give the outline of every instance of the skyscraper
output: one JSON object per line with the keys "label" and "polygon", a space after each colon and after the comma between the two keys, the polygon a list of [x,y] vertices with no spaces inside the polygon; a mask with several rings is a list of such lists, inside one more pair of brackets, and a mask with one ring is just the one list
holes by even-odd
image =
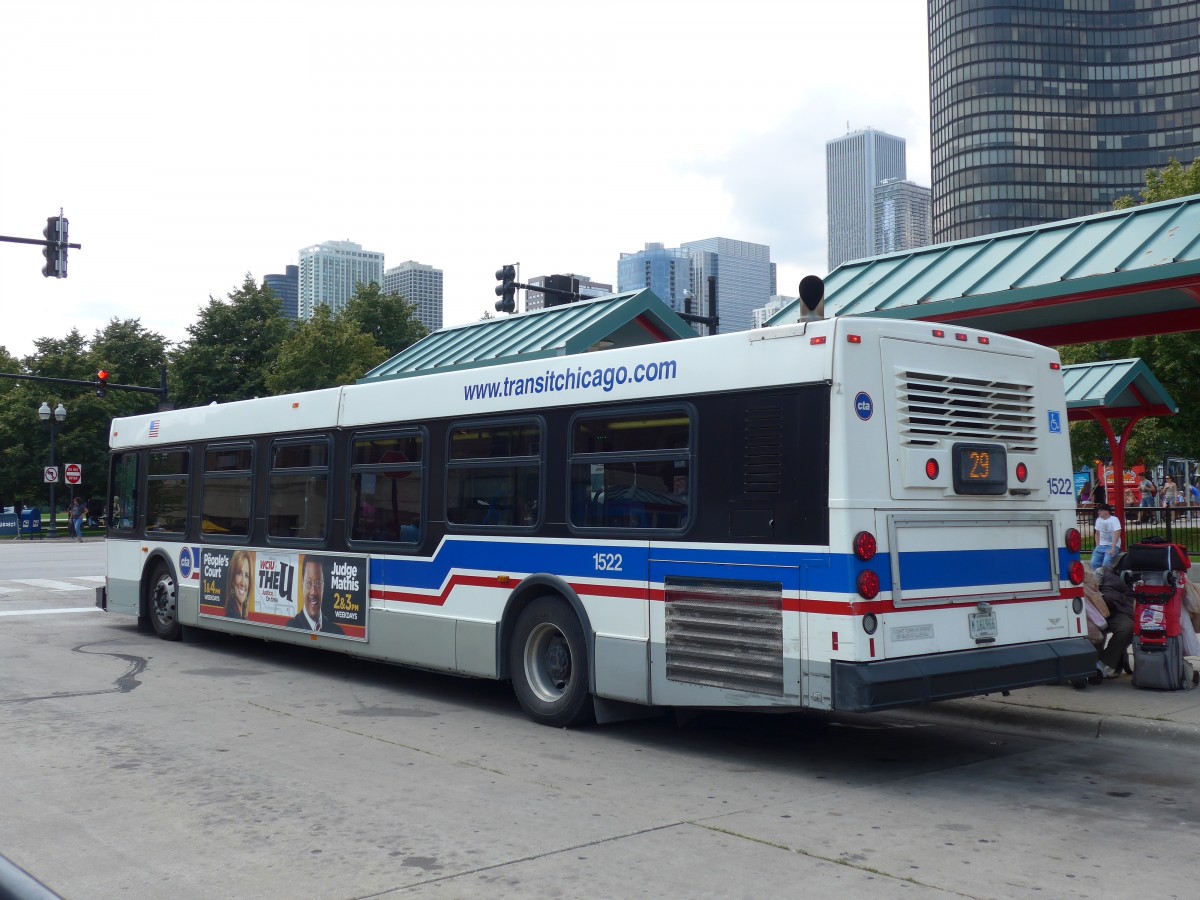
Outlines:
{"label": "skyscraper", "polygon": [[828,250],[828,264],[831,272],[844,261],[872,256],[875,252],[875,187],[887,179],[904,179],[906,175],[906,147],[904,139],[873,129],[863,129],[826,142]]}
{"label": "skyscraper", "polygon": [[440,330],[443,324],[443,271],[431,266],[410,260],[386,270],[383,280],[384,293],[401,295],[405,300],[415,305],[417,318],[431,333]]}
{"label": "skyscraper", "polygon": [[299,314],[302,319],[310,319],[318,305],[328,305],[334,313],[339,312],[353,295],[358,284],[383,283],[384,253],[364,251],[361,245],[348,241],[328,241],[299,250]]}
{"label": "skyscraper", "polygon": [[297,320],[299,316],[298,285],[299,273],[299,267],[295,265],[286,265],[284,274],[269,274],[263,277],[263,285],[271,290],[276,297],[280,299],[283,313],[288,319]]}
{"label": "skyscraper", "polygon": [[643,251],[622,254],[618,263],[618,291],[624,291],[647,287],[657,296],[678,312],[700,315],[711,315],[712,289],[716,290],[720,332],[747,330],[752,326],[752,311],[764,305],[775,292],[776,266],[770,259],[770,246],[720,237],[713,238],[683,243],[679,248],[666,248],[662,243],[646,243]]}
{"label": "skyscraper", "polygon": [[911,249],[928,245],[931,241],[931,225],[930,188],[918,185],[913,182],[897,179],[885,179],[874,191],[874,247],[872,256]]}
{"label": "skyscraper", "polygon": [[933,239],[939,243],[1107,211],[1118,196],[1137,195],[1144,186],[1146,169],[1164,167],[1173,156],[1186,166],[1200,154],[1200,0],[929,0]]}
{"label": "skyscraper", "polygon": [[754,310],[763,306],[776,291],[776,264],[770,261],[770,246],[720,237],[706,239],[682,243],[681,248],[692,251],[696,267],[696,283],[699,289],[698,296],[703,298],[703,314],[711,314],[709,307],[711,302],[710,277],[715,277],[721,333],[751,329]]}
{"label": "skyscraper", "polygon": [[[685,293],[694,298],[699,297],[693,269],[693,256],[688,250],[681,248],[666,248],[661,242],[645,243],[642,251],[621,253],[618,263],[618,292],[648,288],[676,312],[685,312]],[[698,307],[694,304],[691,312],[698,312]]]}

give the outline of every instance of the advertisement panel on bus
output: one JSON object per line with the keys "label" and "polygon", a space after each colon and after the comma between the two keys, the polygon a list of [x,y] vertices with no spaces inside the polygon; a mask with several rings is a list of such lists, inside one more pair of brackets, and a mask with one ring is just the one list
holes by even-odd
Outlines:
{"label": "advertisement panel on bus", "polygon": [[359,640],[366,640],[367,608],[367,560],[362,557],[274,550],[224,549],[206,547],[201,550],[200,579],[200,616],[238,620]]}

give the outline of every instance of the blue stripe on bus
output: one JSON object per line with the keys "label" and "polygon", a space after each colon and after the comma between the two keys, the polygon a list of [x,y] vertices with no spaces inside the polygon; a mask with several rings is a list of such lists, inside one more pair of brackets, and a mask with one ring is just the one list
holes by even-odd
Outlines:
{"label": "blue stripe on bus", "polygon": [[[762,578],[751,567],[802,568],[804,591],[824,593],[855,593],[857,573],[870,567],[879,576],[881,591],[892,590],[890,559],[882,554],[866,564],[849,554],[762,550],[723,550],[714,548],[658,547],[649,552],[645,545],[589,545],[512,541],[459,541],[448,537],[433,558],[372,558],[371,582],[376,585],[434,591],[442,589],[452,570],[501,574],[550,572],[569,580],[584,578],[601,581],[645,581],[652,560],[658,570],[675,562],[686,565],[703,563],[745,567],[746,579]],[[901,553],[904,591],[921,591],[1048,582],[1052,576],[1046,551],[1038,548],[996,549],[983,550],[954,550]],[[596,553],[621,556],[621,570],[597,568]],[[1059,570],[1063,578],[1075,556],[1059,548]]]}

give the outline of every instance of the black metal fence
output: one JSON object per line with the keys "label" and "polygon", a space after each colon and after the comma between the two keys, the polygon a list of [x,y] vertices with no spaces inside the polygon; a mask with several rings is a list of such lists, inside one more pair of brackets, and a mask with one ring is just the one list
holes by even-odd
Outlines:
{"label": "black metal fence", "polygon": [[[1191,554],[1200,553],[1200,507],[1134,507],[1126,510],[1123,522],[1124,544],[1127,547],[1153,536],[1183,545]],[[1076,513],[1078,528],[1082,536],[1084,553],[1089,553],[1094,546],[1096,511],[1091,507],[1078,507]]]}

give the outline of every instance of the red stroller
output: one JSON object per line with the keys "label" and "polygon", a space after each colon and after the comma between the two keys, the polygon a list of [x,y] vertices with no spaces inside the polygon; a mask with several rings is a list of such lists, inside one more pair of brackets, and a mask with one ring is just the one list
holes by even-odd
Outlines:
{"label": "red stroller", "polygon": [[1145,542],[1134,545],[1117,563],[1124,581],[1132,587],[1135,601],[1133,650],[1134,658],[1133,685],[1137,687],[1164,690],[1185,690],[1196,684],[1200,679],[1184,658],[1181,631],[1181,617],[1183,608],[1184,574],[1191,566],[1186,549],[1177,544]]}

